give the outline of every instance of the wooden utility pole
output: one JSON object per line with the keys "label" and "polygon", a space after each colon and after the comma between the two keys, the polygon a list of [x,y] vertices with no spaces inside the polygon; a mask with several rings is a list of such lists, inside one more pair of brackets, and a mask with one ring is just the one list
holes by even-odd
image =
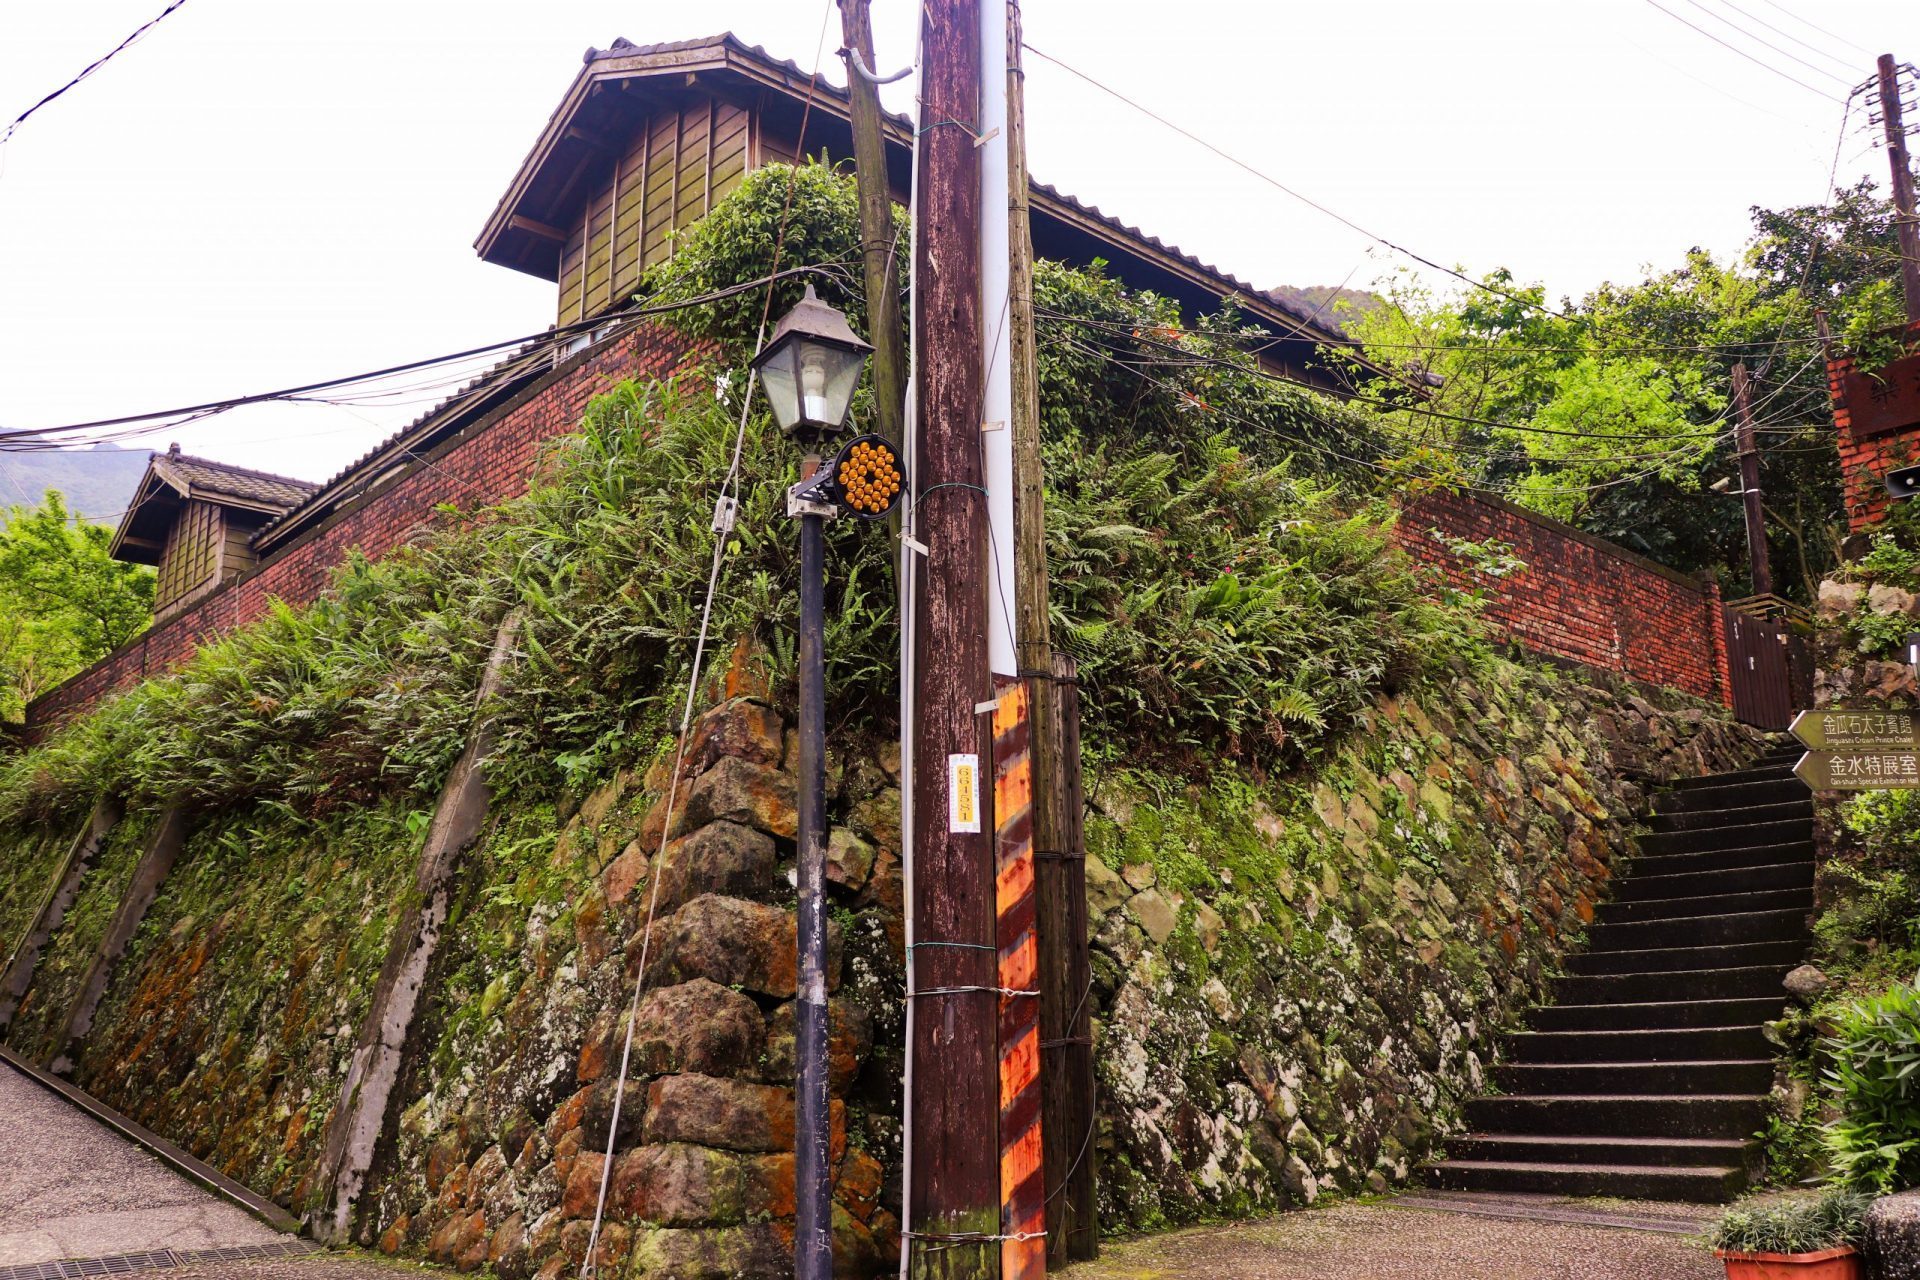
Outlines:
{"label": "wooden utility pole", "polygon": [[868,0],[838,0],[842,16],[843,55],[848,65],[851,113],[864,261],[864,277],[870,340],[874,347],[871,364],[876,408],[874,430],[897,444],[902,441],[906,384],[906,365],[900,303],[899,270],[891,212],[891,184],[887,167],[882,111],[876,82],[869,76],[875,63]]}
{"label": "wooden utility pole", "polygon": [[1039,966],[1043,1153],[1047,1202],[1047,1257],[1050,1268],[1097,1255],[1092,1141],[1094,1090],[1091,1049],[1084,855],[1068,805],[1080,794],[1077,737],[1070,753],[1063,743],[1065,716],[1077,723],[1077,691],[1071,659],[1056,659],[1051,649],[1044,491],[1034,309],[1029,175],[1026,166],[1021,21],[1019,0],[1007,0],[1006,76],[1010,274],[1009,309],[1016,588],[1014,596],[1018,666],[1032,687],[1031,735],[1036,914]]}
{"label": "wooden utility pole", "polygon": [[1902,277],[1907,321],[1910,326],[1920,324],[1920,220],[1916,216],[1914,185],[1903,122],[1898,69],[1892,54],[1887,53],[1878,58],[1878,83],[1883,127],[1890,155],[1894,201],[1897,213],[1898,244],[1902,259]]}
{"label": "wooden utility pole", "polygon": [[979,270],[980,164],[976,140],[981,108],[980,0],[929,0],[923,11],[915,252],[916,534],[928,549],[913,602],[912,818],[913,1014],[907,1225],[911,1276],[983,1280],[998,1273],[1000,1223],[996,1019],[999,987],[995,946],[994,826],[989,806],[990,722],[977,708],[993,698],[987,646],[987,545],[981,458],[982,325]]}
{"label": "wooden utility pole", "polygon": [[1771,595],[1773,589],[1760,486],[1759,460],[1754,437],[1747,366],[1742,361],[1733,367],[1732,375],[1737,443],[1750,565],[1752,593],[1757,596]]}

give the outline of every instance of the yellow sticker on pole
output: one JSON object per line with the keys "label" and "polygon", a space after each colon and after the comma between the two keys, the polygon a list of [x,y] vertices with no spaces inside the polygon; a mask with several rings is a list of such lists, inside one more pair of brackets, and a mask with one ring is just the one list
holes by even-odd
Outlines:
{"label": "yellow sticker on pole", "polygon": [[981,832],[979,761],[978,754],[949,754],[949,829],[951,833],[977,833]]}

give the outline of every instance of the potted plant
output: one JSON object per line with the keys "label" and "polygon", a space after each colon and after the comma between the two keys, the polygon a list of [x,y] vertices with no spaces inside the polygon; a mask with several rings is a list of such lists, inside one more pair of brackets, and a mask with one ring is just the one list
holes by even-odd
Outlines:
{"label": "potted plant", "polygon": [[1710,1240],[1718,1257],[1724,1261],[1728,1280],[1865,1280],[1866,1269],[1854,1245],[1860,1237],[1862,1216],[1873,1197],[1844,1189],[1833,1189],[1813,1198],[1799,1198],[1769,1205],[1732,1207],[1714,1225]]}

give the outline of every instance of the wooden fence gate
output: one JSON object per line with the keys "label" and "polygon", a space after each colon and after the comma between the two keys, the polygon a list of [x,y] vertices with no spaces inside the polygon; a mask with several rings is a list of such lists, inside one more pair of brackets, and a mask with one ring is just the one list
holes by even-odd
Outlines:
{"label": "wooden fence gate", "polygon": [[1812,705],[1812,657],[1805,637],[1795,634],[1784,621],[1744,612],[1736,602],[1724,607],[1732,706],[1737,719],[1759,728],[1777,731],[1786,730],[1796,711]]}

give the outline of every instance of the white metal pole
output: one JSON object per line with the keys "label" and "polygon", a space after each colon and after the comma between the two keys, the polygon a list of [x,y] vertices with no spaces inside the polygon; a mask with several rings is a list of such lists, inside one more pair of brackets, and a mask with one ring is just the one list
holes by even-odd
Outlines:
{"label": "white metal pole", "polygon": [[1010,258],[1009,235],[1009,165],[1007,129],[1007,10],[1002,0],[986,0],[981,5],[982,97],[979,133],[981,183],[979,253],[983,333],[982,458],[989,527],[989,663],[995,675],[1011,677],[1019,672],[1014,640],[1016,592],[1012,418],[1012,378],[1009,328]]}

